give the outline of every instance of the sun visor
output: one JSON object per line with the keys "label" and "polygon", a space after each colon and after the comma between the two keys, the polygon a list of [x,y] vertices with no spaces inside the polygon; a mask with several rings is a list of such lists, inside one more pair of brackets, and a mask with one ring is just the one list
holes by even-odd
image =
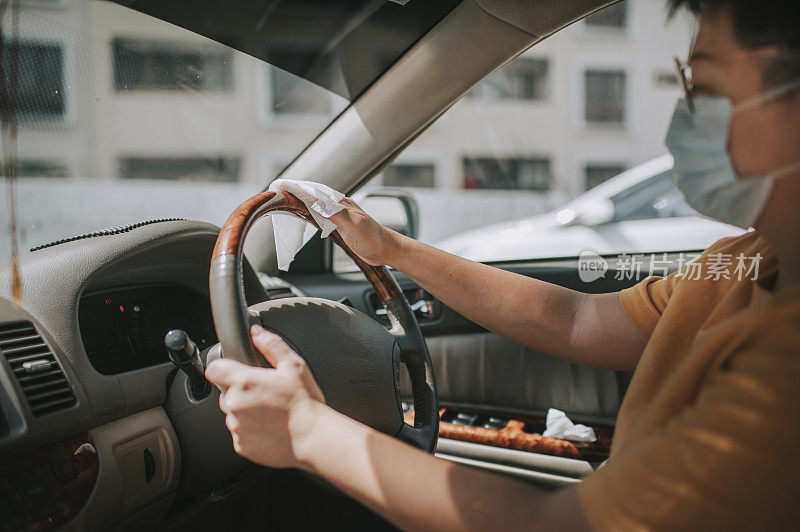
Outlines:
{"label": "sun visor", "polygon": [[403,3],[381,0],[354,0],[333,2],[329,0],[229,0],[225,2],[209,0],[116,0],[119,4],[184,28],[262,60],[323,87],[351,101],[369,86],[419,39],[458,4],[460,0],[441,0],[433,1],[413,0]]}

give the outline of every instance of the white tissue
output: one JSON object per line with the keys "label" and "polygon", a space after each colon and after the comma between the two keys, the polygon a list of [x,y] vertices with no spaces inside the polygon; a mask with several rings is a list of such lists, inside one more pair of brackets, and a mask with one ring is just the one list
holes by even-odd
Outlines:
{"label": "white tissue", "polygon": [[542,436],[581,442],[593,442],[597,439],[594,430],[590,427],[581,424],[575,425],[567,416],[565,412],[552,408],[548,410],[546,421],[546,429]]}
{"label": "white tissue", "polygon": [[[344,208],[339,202],[345,195],[323,184],[307,181],[278,179],[271,183],[268,190],[274,192],[285,191],[291,193],[304,203],[312,216],[322,230],[321,237],[326,238],[337,226],[327,218],[339,212]],[[274,213],[273,220],[277,259],[279,269],[286,271],[297,253],[316,232],[316,228],[304,221],[292,215],[280,213]]]}

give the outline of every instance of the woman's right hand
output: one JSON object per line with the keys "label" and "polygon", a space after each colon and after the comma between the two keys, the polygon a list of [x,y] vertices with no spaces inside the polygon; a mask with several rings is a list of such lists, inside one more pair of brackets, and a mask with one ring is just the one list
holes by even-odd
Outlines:
{"label": "woman's right hand", "polygon": [[369,264],[374,266],[391,264],[394,253],[398,252],[403,239],[403,235],[381,225],[371,217],[353,201],[347,197],[339,202],[346,208],[329,218],[337,225],[339,233],[347,245],[361,258]]}

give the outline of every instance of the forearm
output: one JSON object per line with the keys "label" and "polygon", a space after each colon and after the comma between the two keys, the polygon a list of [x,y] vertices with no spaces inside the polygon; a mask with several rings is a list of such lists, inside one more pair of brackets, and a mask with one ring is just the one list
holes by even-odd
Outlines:
{"label": "forearm", "polygon": [[593,296],[461,258],[406,237],[399,237],[397,241],[397,248],[390,258],[390,266],[402,271],[444,303],[469,319],[491,331],[520,344],[568,361],[592,366],[628,370],[638,357],[644,344],[644,339],[628,320],[616,299]]}
{"label": "forearm", "polygon": [[388,436],[381,434],[320,405],[321,412],[317,415],[305,449],[299,451],[307,470],[325,478],[347,494],[361,502],[403,529],[410,530],[428,529],[437,530],[537,529],[536,523],[547,529],[583,529],[585,524],[575,496],[571,490],[553,495],[507,478],[464,467],[431,456]]}

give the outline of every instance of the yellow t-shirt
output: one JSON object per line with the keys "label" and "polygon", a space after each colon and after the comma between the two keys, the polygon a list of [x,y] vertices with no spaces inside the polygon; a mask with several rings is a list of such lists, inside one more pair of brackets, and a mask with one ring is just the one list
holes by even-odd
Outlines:
{"label": "yellow t-shirt", "polygon": [[588,521],[595,530],[766,530],[799,528],[800,482],[800,285],[796,284],[774,292],[770,290],[777,275],[777,259],[756,231],[715,243],[689,268],[663,279],[652,277],[619,294],[625,313],[649,339],[644,350],[619,413],[610,460],[577,488]]}

